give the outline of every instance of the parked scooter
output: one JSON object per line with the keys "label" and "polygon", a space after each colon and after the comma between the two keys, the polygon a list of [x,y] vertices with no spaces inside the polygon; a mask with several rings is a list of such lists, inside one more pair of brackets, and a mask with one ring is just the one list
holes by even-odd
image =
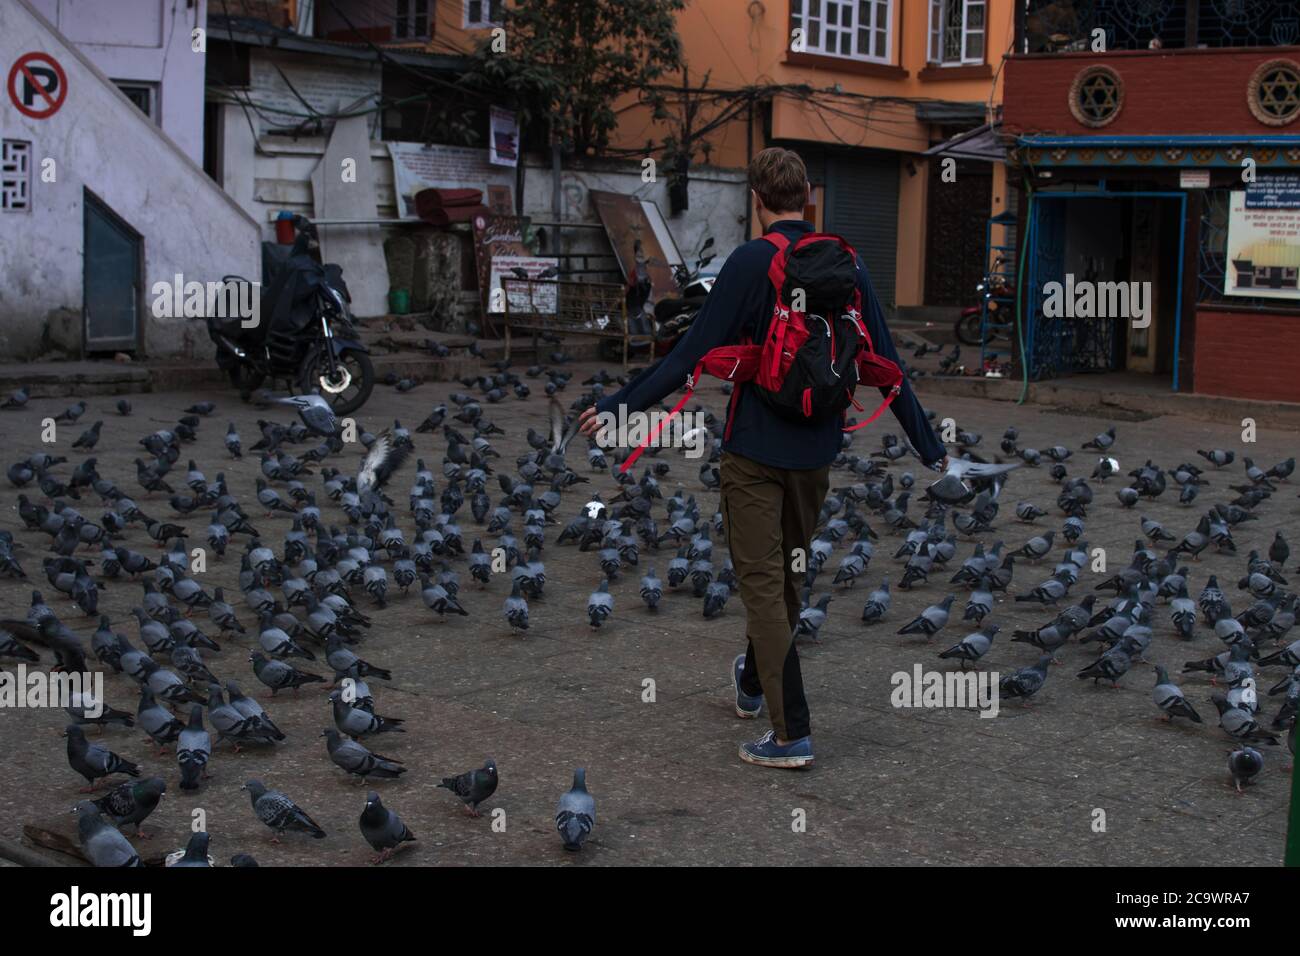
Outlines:
{"label": "parked scooter", "polygon": [[[311,254],[320,248],[316,226],[303,216],[293,219],[298,235],[290,248],[263,242],[263,277],[258,323],[246,329],[242,319],[207,317],[208,332],[217,349],[216,360],[245,400],[267,380],[284,380],[290,390],[301,393],[319,392],[339,416],[357,411],[374,390],[375,373],[366,348],[360,341],[349,309],[350,297],[338,264],[322,264]],[[249,282],[241,276],[225,276],[224,282]]]}
{"label": "parked scooter", "polygon": [[708,237],[696,252],[696,267],[689,271],[684,262],[674,266],[674,276],[682,295],[662,299],[654,305],[655,328],[655,355],[660,357],[669,353],[693,322],[714,284],[715,275],[702,272],[716,256],[708,253],[714,243],[713,237]]}

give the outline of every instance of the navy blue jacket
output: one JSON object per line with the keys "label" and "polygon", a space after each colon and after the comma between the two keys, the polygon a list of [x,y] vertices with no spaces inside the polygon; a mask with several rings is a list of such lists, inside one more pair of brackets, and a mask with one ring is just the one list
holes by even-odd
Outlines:
{"label": "navy blue jacket", "polygon": [[[682,387],[702,355],[716,347],[753,339],[772,315],[777,295],[766,272],[777,249],[762,238],[743,243],[729,256],[695,321],[670,354],[638,375],[616,393],[599,400],[596,411],[616,413],[621,404],[630,412],[642,412]],[[724,449],[769,466],[797,470],[819,468],[830,464],[842,448],[842,424],[837,417],[818,423],[800,423],[779,418],[742,384],[736,402],[730,437],[724,441]],[[900,393],[890,407],[923,462],[929,465],[942,459],[947,452],[927,422],[920,404],[905,377]],[[858,260],[864,319],[876,353],[898,363],[898,356],[864,265]],[[800,220],[781,220],[772,227],[793,240],[814,229],[811,223]],[[875,404],[860,392],[859,400],[869,413],[875,410]]]}

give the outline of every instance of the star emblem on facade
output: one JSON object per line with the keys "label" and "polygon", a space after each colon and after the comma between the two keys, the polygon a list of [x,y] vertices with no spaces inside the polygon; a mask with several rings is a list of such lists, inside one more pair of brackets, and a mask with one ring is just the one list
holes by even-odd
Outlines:
{"label": "star emblem on facade", "polygon": [[1300,76],[1287,69],[1279,68],[1267,74],[1261,81],[1258,88],[1258,99],[1261,107],[1266,111],[1278,117],[1284,117],[1300,108]]}

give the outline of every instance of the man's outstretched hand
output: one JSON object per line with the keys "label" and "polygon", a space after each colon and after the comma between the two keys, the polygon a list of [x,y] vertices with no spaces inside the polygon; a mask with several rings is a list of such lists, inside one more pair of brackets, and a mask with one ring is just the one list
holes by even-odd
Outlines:
{"label": "man's outstretched hand", "polygon": [[594,435],[599,428],[601,424],[597,415],[596,407],[593,405],[584,410],[579,417],[580,426],[579,433],[585,436],[590,437]]}

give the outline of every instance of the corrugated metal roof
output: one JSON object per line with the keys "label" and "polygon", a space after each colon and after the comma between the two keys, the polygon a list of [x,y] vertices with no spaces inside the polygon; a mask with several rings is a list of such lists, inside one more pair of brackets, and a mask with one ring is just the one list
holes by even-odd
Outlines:
{"label": "corrugated metal roof", "polygon": [[994,162],[1006,162],[1006,151],[1000,135],[1001,122],[992,124],[985,124],[972,130],[965,131],[926,150],[924,156],[938,156]]}
{"label": "corrugated metal roof", "polygon": [[[369,61],[380,59],[380,55],[367,43],[335,41],[302,36],[290,30],[253,18],[210,15],[208,30],[211,38],[250,46]],[[472,65],[473,58],[467,55],[433,53],[404,46],[398,47],[379,44],[383,51],[383,56],[396,62],[434,70],[465,71]]]}

